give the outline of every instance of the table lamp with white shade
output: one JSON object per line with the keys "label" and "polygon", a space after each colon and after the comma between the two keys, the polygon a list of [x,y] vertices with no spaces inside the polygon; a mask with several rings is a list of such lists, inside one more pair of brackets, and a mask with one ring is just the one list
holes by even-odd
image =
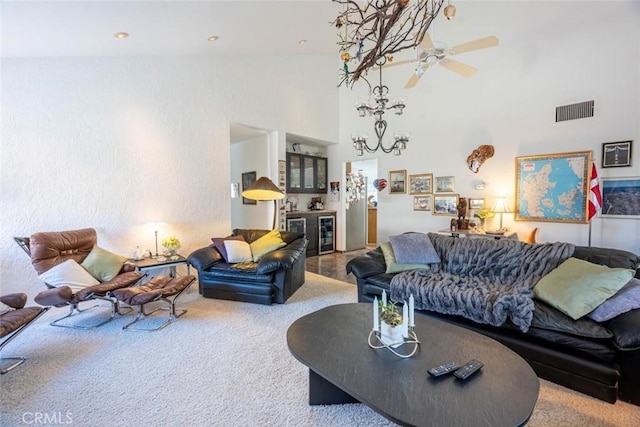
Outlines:
{"label": "table lamp with white shade", "polygon": [[509,207],[508,206],[507,199],[503,197],[497,197],[496,201],[492,210],[493,213],[495,213],[499,214],[500,221],[499,224],[499,229],[502,230],[503,226],[502,219],[504,213],[510,213]]}

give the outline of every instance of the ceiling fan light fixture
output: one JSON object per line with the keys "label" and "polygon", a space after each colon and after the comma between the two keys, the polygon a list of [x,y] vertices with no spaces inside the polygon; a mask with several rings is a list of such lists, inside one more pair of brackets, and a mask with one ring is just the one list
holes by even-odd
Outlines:
{"label": "ceiling fan light fixture", "polygon": [[452,20],[454,17],[456,13],[456,7],[450,4],[448,4],[444,9],[444,16],[445,16],[447,20]]}

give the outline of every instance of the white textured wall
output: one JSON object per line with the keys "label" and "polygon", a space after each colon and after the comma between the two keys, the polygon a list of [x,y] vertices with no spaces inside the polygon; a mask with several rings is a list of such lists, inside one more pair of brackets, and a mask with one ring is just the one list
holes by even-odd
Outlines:
{"label": "white textured wall", "polygon": [[[209,243],[212,236],[229,234],[230,230],[230,161],[229,122],[239,122],[262,128],[313,136],[327,140],[336,140],[338,115],[334,57],[287,56],[255,57],[185,57],[116,59],[112,58],[2,59],[2,90],[1,227],[0,252],[2,292],[24,290],[31,296],[43,288],[31,267],[27,257],[12,240],[12,236],[26,236],[39,231],[54,231],[87,227],[97,228],[99,245],[118,253],[131,254],[137,245],[154,249],[153,228],[145,224],[161,220],[160,237],[175,233],[182,241],[184,254]],[[285,144],[283,136],[278,153],[284,160]]]}
{"label": "white textured wall", "polygon": [[[379,177],[388,178],[389,170],[406,169],[408,174],[432,173],[436,176],[455,176],[455,192],[467,197],[486,198],[490,207],[497,196],[506,194],[513,206],[515,191],[515,156],[593,150],[600,177],[640,176],[640,9],[637,2],[457,2],[458,13],[452,22],[438,17],[431,30],[434,40],[445,40],[450,46],[494,34],[501,40],[498,47],[457,55],[455,59],[480,69],[474,77],[466,79],[440,66],[429,68],[417,86],[410,90],[402,89],[412,71],[411,66],[398,66],[384,70],[384,80],[393,95],[405,95],[408,99],[404,116],[388,115],[387,142],[396,130],[410,130],[413,135],[406,151],[399,157],[379,153],[366,155],[362,158],[378,158]],[[413,211],[411,195],[390,195],[386,189],[378,195],[378,240],[409,230],[426,231],[447,228],[451,217]],[[366,97],[366,84],[357,84],[354,90],[340,88],[340,145],[330,148],[330,181],[340,177],[341,162],[357,160],[350,139],[351,132],[373,132],[373,118],[359,118],[353,106],[355,101]],[[608,219],[595,217],[592,222],[592,245],[614,247],[640,253],[640,219]],[[540,227],[538,238],[542,241],[566,241],[586,245],[588,241],[588,225],[546,222],[513,222],[513,215],[504,215],[504,224],[518,231],[522,238],[534,227]],[[600,169],[601,143],[632,139],[635,143],[632,167]],[[555,124],[555,107],[594,99],[596,117]],[[481,144],[494,144],[496,154],[475,174],[466,167],[466,157]],[[474,190],[474,183],[485,180],[489,185],[482,191]],[[396,55],[396,60],[411,58],[412,52]],[[338,248],[345,248],[339,233]],[[498,227],[496,218],[491,227]]]}
{"label": "white textured wall", "polygon": [[[256,179],[267,175],[277,186],[277,174],[271,175],[269,165],[265,160],[269,154],[269,135],[266,134],[237,143],[231,145],[231,182],[239,182],[239,192],[242,193],[242,174],[246,172],[256,172]],[[231,229],[240,228],[251,228],[264,229],[271,228],[273,217],[273,202],[260,201],[255,204],[243,204],[243,198],[231,199]]]}

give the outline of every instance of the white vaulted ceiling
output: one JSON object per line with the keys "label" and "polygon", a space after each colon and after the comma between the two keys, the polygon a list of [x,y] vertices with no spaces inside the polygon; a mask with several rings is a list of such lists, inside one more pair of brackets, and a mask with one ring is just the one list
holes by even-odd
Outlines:
{"label": "white vaulted ceiling", "polygon": [[[0,7],[1,19],[0,44],[2,57],[104,56],[173,55],[206,55],[328,53],[336,51],[336,32],[329,23],[335,18],[338,6],[329,0],[263,1],[113,1],[27,1],[3,0]],[[131,36],[121,41],[112,35],[117,32],[128,32]],[[214,34],[220,39],[212,43],[206,39]],[[297,42],[302,39],[308,40],[304,45]]]}

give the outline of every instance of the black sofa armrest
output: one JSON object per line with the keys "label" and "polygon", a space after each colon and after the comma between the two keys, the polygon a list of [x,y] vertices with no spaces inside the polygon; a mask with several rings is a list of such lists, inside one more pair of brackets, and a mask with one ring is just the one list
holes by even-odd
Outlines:
{"label": "black sofa armrest", "polygon": [[194,266],[198,271],[202,271],[207,269],[216,263],[223,259],[221,255],[216,248],[212,245],[206,247],[198,249],[188,255],[187,260],[189,264]]}
{"label": "black sofa armrest", "polygon": [[608,321],[606,325],[609,330],[614,334],[613,341],[616,348],[623,351],[640,350],[640,309],[635,309],[622,314]]}
{"label": "black sofa armrest", "polygon": [[347,263],[346,268],[347,273],[353,273],[356,277],[363,278],[386,272],[386,264],[380,247],[377,248],[367,253],[358,256]]}
{"label": "black sofa armrest", "polygon": [[267,254],[259,261],[257,268],[257,274],[263,274],[270,273],[279,269],[291,270],[296,260],[305,254],[306,248],[308,241],[305,236],[295,240],[283,247]]}

